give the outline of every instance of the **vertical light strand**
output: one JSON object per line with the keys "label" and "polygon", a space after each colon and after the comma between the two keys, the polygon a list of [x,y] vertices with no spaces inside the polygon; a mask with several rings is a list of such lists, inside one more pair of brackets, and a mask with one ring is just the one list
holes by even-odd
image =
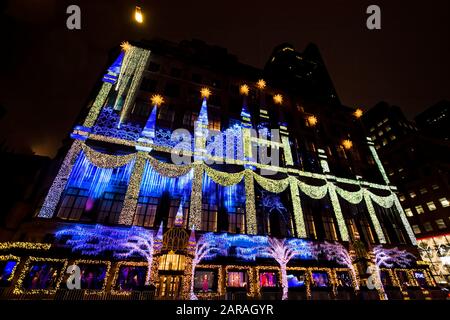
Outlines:
{"label": "vertical light strand", "polygon": [[256,218],[255,195],[254,183],[253,172],[247,168],[244,173],[244,178],[246,197],[246,214],[247,234],[251,234],[256,235],[257,233],[257,229],[256,225],[257,223]]}
{"label": "vertical light strand", "polygon": [[388,176],[387,176],[384,168],[380,160],[377,152],[375,148],[373,143],[369,137],[367,137],[368,145],[375,162],[377,165],[378,169],[380,172],[386,184],[389,184],[390,182]]}
{"label": "vertical light strand", "polygon": [[302,209],[301,205],[301,201],[299,192],[297,179],[293,176],[290,176],[289,179],[291,195],[293,207],[294,220],[296,231],[297,237],[302,238],[307,238],[305,223]]}
{"label": "vertical light strand", "polygon": [[201,230],[202,206],[202,185],[204,172],[203,163],[201,162],[194,162],[194,172],[192,184],[190,207],[189,219],[188,219],[191,230]]}
{"label": "vertical light strand", "polygon": [[338,197],[336,192],[336,188],[333,183],[329,182],[328,183],[328,189],[332,206],[337,222],[342,241],[349,241],[349,236],[344,217],[343,216]]}
{"label": "vertical light strand", "polygon": [[137,57],[137,63],[133,78],[132,78],[130,86],[122,109],[120,118],[119,125],[125,120],[128,115],[128,111],[133,104],[139,87],[141,83],[143,77],[143,73],[147,67],[150,55],[150,51],[145,49],[137,48],[134,50]]}
{"label": "vertical light strand", "polygon": [[289,136],[287,136],[283,135],[281,138],[283,146],[284,153],[286,165],[293,165],[293,160],[292,153],[289,140]]}
{"label": "vertical light strand", "polygon": [[50,188],[46,197],[43,205],[37,217],[46,218],[51,218],[59,202],[61,196],[65,188],[72,169],[81,150],[83,142],[79,140],[75,140],[72,144],[59,170],[57,175]]}
{"label": "vertical light strand", "polygon": [[386,240],[382,229],[379,221],[376,215],[376,214],[369,192],[365,189],[363,189],[365,203],[369,213],[369,215],[373,224],[378,238],[381,244],[385,244]]}
{"label": "vertical light strand", "polygon": [[394,204],[399,214],[403,224],[413,245],[417,245],[417,241],[413,231],[409,223],[405,213],[397,196],[395,193],[391,193],[394,198]]}
{"label": "vertical light strand", "polygon": [[119,224],[126,225],[131,225],[135,214],[139,195],[142,178],[143,177],[146,159],[146,153],[141,151],[140,150],[137,154],[133,169],[131,175],[126,193],[124,203],[120,215],[119,220]]}
{"label": "vertical light strand", "polygon": [[84,127],[92,127],[95,123],[100,112],[110,92],[113,85],[111,83],[105,82],[104,82],[93,104],[90,109],[88,114],[83,124]]}

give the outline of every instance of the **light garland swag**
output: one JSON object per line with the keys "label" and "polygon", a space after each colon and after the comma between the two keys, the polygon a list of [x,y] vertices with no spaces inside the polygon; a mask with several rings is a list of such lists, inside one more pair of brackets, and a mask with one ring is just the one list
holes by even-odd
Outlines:
{"label": "light garland swag", "polygon": [[347,242],[349,237],[339,202],[338,195],[350,203],[355,205],[365,201],[369,215],[373,224],[380,243],[387,243],[373,205],[373,201],[384,208],[390,208],[394,205],[399,212],[401,219],[412,242],[417,243],[396,195],[391,191],[390,195],[384,197],[375,194],[365,187],[353,192],[342,189],[329,180],[322,186],[309,185],[292,175],[284,179],[276,180],[264,177],[248,169],[235,173],[222,172],[214,169],[199,161],[189,165],[178,165],[162,162],[142,151],[133,154],[116,156],[102,153],[91,148],[80,141],[76,140],[65,159],[59,173],[52,186],[38,217],[51,217],[65,187],[68,176],[79,152],[83,150],[87,158],[93,165],[103,168],[113,168],[125,165],[130,161],[136,159],[120,217],[119,223],[128,225],[132,224],[136,208],[143,173],[146,160],[162,176],[174,178],[184,175],[194,168],[194,174],[191,193],[190,226],[197,230],[201,230],[202,196],[202,181],[204,172],[216,183],[222,186],[231,186],[241,182],[244,177],[246,196],[246,212],[247,234],[257,234],[254,180],[264,189],[272,193],[280,193],[290,187],[294,212],[294,222],[298,237],[306,237],[306,233],[301,204],[299,190],[311,198],[318,200],[329,194],[342,240]]}

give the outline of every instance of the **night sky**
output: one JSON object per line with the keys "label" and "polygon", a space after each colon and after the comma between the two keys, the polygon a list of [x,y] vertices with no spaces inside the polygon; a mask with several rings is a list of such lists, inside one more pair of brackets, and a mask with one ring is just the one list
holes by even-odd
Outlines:
{"label": "night sky", "polygon": [[[19,152],[33,152],[37,154],[53,156],[70,129],[98,79],[104,74],[109,50],[124,40],[137,40],[143,38],[161,37],[173,41],[196,38],[226,48],[243,62],[262,68],[274,46],[283,42],[290,42],[300,51],[310,42],[317,43],[342,102],[347,105],[369,108],[381,100],[400,106],[410,118],[440,100],[450,98],[450,0],[414,1],[397,0],[383,1],[322,0],[306,1],[231,1],[185,1],[156,0],[142,1],[114,0],[102,1],[16,0],[1,2],[0,33],[2,41],[0,53],[0,105],[6,109],[6,115],[0,119],[0,142],[6,140],[7,145]],[[371,4],[380,5],[382,12],[382,31],[370,31],[366,29],[366,7]],[[66,6],[78,3],[82,12],[82,30],[70,32],[66,27]],[[130,20],[135,6],[142,5],[146,22],[139,27]]]}

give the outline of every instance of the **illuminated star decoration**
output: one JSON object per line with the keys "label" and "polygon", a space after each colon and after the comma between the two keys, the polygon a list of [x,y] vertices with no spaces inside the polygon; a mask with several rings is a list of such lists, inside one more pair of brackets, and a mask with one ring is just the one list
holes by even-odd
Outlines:
{"label": "illuminated star decoration", "polygon": [[152,105],[160,106],[160,105],[164,103],[164,99],[161,95],[157,94],[156,94],[151,97],[151,101]]}
{"label": "illuminated star decoration", "polygon": [[266,84],[265,80],[261,79],[259,81],[258,79],[257,86],[260,90],[261,90],[265,89],[266,85]]}
{"label": "illuminated star decoration", "polygon": [[353,146],[353,144],[351,140],[347,139],[345,140],[343,140],[342,145],[346,150],[350,150]]}
{"label": "illuminated star decoration", "polygon": [[275,104],[277,104],[281,105],[283,102],[283,96],[281,94],[277,94],[273,96],[273,100]]}
{"label": "illuminated star decoration", "polygon": [[307,119],[308,123],[310,126],[314,126],[316,125],[318,120],[316,119],[318,118],[313,115],[309,116]]}
{"label": "illuminated star decoration", "polygon": [[200,90],[201,96],[202,98],[207,99],[208,99],[211,94],[211,90],[208,88],[205,87]]}
{"label": "illuminated star decoration", "polygon": [[129,42],[127,41],[123,41],[120,46],[122,50],[126,52],[127,51],[131,48],[131,46]]}
{"label": "illuminated star decoration", "polygon": [[363,111],[359,108],[357,108],[353,114],[355,117],[359,119],[363,114]]}
{"label": "illuminated star decoration", "polygon": [[244,84],[240,86],[240,94],[247,96],[249,93],[249,89],[248,85]]}

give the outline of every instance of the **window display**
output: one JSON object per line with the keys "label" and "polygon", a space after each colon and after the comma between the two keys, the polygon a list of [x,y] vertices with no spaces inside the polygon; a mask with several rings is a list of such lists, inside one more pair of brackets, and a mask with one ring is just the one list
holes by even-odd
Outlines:
{"label": "window display", "polygon": [[57,285],[61,267],[63,265],[58,263],[42,262],[36,262],[31,265],[23,282],[24,289],[34,290],[35,289],[55,289]]}
{"label": "window display", "polygon": [[194,290],[197,292],[216,292],[217,290],[216,272],[214,271],[206,271],[200,270],[202,271],[197,271],[195,272],[194,283]]}
{"label": "window display", "polygon": [[10,282],[10,278],[17,264],[17,261],[13,260],[7,260],[5,261],[0,261],[0,286],[8,286]]}
{"label": "window display", "polygon": [[306,277],[305,272],[288,272],[287,276],[288,282],[288,287],[291,288],[304,288],[306,284]]}
{"label": "window display", "polygon": [[147,272],[147,267],[143,266],[122,266],[119,270],[117,281],[115,285],[117,290],[123,290],[128,291],[135,290],[139,288],[144,286]]}
{"label": "window display", "polygon": [[247,288],[248,278],[247,272],[243,271],[233,271],[228,273],[228,279],[227,283],[228,287],[241,288]]}
{"label": "window display", "polygon": [[259,276],[260,284],[261,287],[271,287],[269,288],[277,287],[277,276],[276,272],[261,272]]}
{"label": "window display", "polygon": [[328,276],[329,275],[325,272],[312,272],[312,287],[319,288],[325,288],[330,286]]}

